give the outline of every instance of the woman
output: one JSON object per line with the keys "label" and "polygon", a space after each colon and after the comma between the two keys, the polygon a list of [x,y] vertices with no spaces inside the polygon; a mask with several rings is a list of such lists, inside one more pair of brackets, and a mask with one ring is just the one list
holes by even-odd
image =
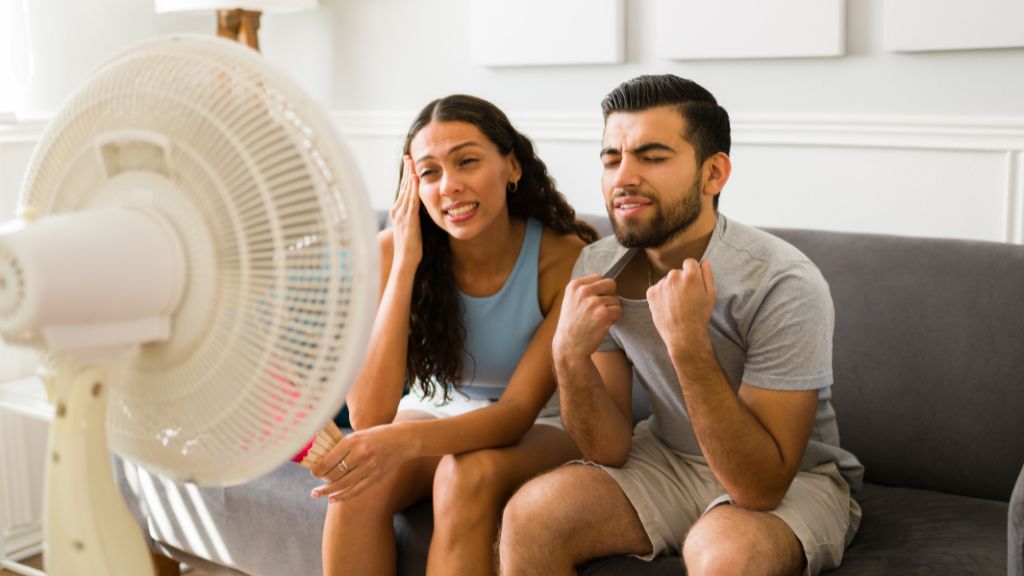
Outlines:
{"label": "woman", "polygon": [[[488,574],[494,571],[493,550],[501,508],[517,487],[531,477],[579,456],[574,443],[561,427],[551,365],[551,343],[564,288],[583,245],[597,238],[592,228],[578,221],[525,136],[516,131],[503,113],[488,101],[456,94],[430,103],[423,109],[407,133],[397,199],[390,212],[392,227],[381,232],[382,294],[365,364],[347,399],[355,432],[339,442],[312,472],[326,482],[312,496],[330,498],[323,538],[324,574],[392,574],[397,570],[392,515],[416,502],[432,497],[435,528],[426,568],[430,574]],[[407,378],[412,390],[402,398]]]}

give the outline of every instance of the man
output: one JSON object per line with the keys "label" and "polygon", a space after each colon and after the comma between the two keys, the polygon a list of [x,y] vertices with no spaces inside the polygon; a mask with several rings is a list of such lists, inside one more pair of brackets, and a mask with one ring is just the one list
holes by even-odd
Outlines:
{"label": "man", "polygon": [[[606,555],[631,554],[646,559],[680,549],[689,574],[814,574],[838,565],[859,524],[860,509],[849,493],[860,485],[862,467],[851,454],[839,448],[835,415],[830,403],[833,308],[827,284],[815,266],[799,251],[777,238],[731,220],[717,212],[718,197],[731,173],[729,116],[708,91],[691,81],[667,75],[638,77],[619,86],[602,101],[605,125],[601,155],[603,192],[615,235],[585,248],[567,288],[553,345],[563,422],[586,458],[530,481],[510,501],[504,513],[500,552],[502,574],[573,574],[575,564]],[[631,394],[634,373],[651,395],[652,417],[631,428]]]}

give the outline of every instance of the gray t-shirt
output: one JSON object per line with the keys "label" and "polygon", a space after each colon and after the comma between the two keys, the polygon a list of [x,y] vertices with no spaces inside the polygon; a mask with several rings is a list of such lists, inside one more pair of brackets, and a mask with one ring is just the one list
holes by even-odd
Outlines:
{"label": "gray t-shirt", "polygon": [[[826,462],[834,462],[853,490],[860,489],[864,469],[854,455],[840,448],[835,413],[831,405],[832,365],[833,307],[828,285],[815,265],[795,247],[770,234],[731,220],[720,214],[703,259],[710,259],[718,295],[709,325],[709,337],[726,378],[735,392],[743,381],[751,386],[776,390],[819,390],[818,403],[813,431],[800,467],[803,471]],[[651,395],[650,427],[654,435],[674,451],[702,455],[690,423],[679,382],[665,346],[654,325],[647,301],[621,298],[623,315],[611,328],[599,351],[622,350],[632,365],[639,381]],[[574,268],[573,277],[604,273],[626,250],[611,235],[585,248]]]}

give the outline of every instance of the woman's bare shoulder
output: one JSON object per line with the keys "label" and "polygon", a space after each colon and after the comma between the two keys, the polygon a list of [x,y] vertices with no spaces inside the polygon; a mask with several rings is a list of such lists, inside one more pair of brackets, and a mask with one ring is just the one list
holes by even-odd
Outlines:
{"label": "woman's bare shoulder", "polygon": [[550,228],[544,227],[541,239],[541,252],[540,257],[542,261],[548,259],[555,263],[570,259],[570,268],[575,262],[582,250],[586,246],[586,242],[574,233],[563,234]]}
{"label": "woman's bare shoulder", "polygon": [[560,296],[571,277],[574,265],[586,243],[574,233],[564,234],[545,227],[542,234],[541,249],[538,266],[538,288],[541,305],[546,315],[556,301],[560,301]]}

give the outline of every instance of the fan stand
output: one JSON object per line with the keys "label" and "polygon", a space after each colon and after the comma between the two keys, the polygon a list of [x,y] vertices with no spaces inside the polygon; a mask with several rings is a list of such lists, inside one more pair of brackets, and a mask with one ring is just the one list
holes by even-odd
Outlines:
{"label": "fan stand", "polygon": [[115,483],[106,438],[106,424],[109,384],[114,373],[97,367],[103,363],[80,367],[70,358],[61,358],[55,376],[55,413],[50,435],[46,476],[46,549],[44,559],[47,573],[53,576],[74,575],[153,576],[154,572],[148,546],[136,522],[122,498]]}

